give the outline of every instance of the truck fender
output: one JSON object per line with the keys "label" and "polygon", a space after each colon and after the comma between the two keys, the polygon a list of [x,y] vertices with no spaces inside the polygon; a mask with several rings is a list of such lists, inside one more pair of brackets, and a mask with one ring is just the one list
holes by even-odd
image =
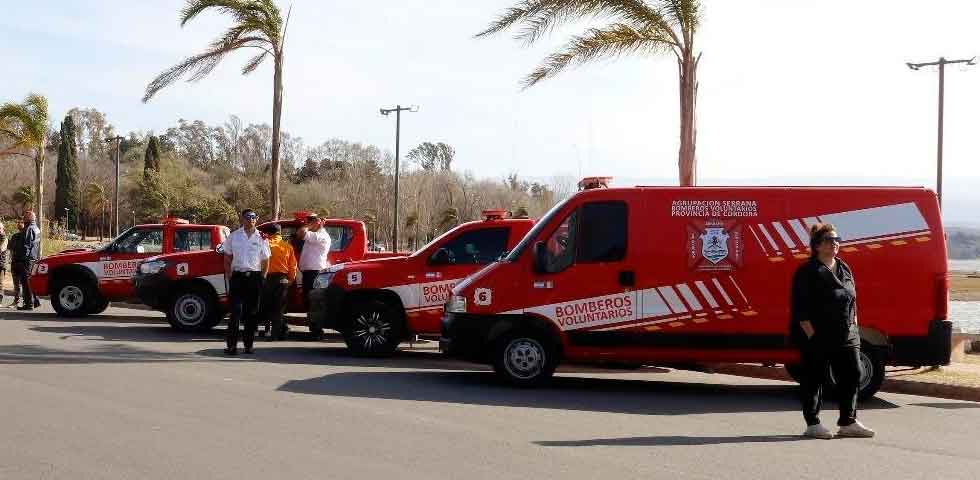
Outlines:
{"label": "truck fender", "polygon": [[91,282],[98,287],[98,279],[93,271],[87,267],[79,264],[66,264],[55,269],[49,273],[49,275],[52,286],[61,278],[79,276]]}
{"label": "truck fender", "polygon": [[548,334],[554,338],[555,342],[555,347],[561,351],[563,343],[563,337],[561,332],[552,320],[533,314],[523,314],[521,315],[503,315],[497,316],[500,318],[490,329],[486,338],[488,345],[492,345],[502,335],[510,331],[517,329],[528,329]]}
{"label": "truck fender", "polygon": [[869,344],[884,348],[889,346],[890,342],[887,335],[876,329],[869,327],[859,325],[859,330],[860,338]]}

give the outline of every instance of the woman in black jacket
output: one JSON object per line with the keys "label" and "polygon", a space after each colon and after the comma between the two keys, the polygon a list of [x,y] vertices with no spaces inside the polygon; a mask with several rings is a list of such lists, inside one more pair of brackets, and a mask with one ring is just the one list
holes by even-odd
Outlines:
{"label": "woman in black jacket", "polygon": [[873,437],[875,432],[857,421],[857,402],[861,370],[860,361],[860,340],[857,322],[857,299],[853,274],[849,266],[837,257],[841,240],[832,224],[815,224],[810,227],[811,258],[797,269],[793,279],[791,307],[792,311],[791,336],[800,349],[803,372],[800,389],[803,414],[807,424],[804,436],[826,439],[834,438],[834,434],[820,423],[819,416],[822,400],[823,386],[829,367],[833,369],[840,410],[837,437]]}

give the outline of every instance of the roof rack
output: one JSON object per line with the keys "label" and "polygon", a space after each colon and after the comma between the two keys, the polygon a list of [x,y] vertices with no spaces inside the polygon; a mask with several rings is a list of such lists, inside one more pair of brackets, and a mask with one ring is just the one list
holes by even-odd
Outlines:
{"label": "roof rack", "polygon": [[579,191],[589,190],[596,189],[605,188],[609,188],[609,183],[612,181],[613,177],[586,177],[581,180],[578,184]]}
{"label": "roof rack", "polygon": [[191,223],[188,220],[172,216],[168,216],[161,219],[161,223],[166,224],[187,224]]}
{"label": "roof rack", "polygon": [[492,209],[488,210],[484,210],[482,213],[485,221],[501,220],[507,217],[509,211],[502,209]]}

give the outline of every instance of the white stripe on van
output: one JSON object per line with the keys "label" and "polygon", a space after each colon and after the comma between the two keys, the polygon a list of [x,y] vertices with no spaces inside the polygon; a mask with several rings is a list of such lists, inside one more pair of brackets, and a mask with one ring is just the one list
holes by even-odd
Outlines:
{"label": "white stripe on van", "polygon": [[864,209],[832,214],[821,215],[821,219],[832,224],[836,227],[837,233],[847,241],[854,241],[874,237],[920,231],[929,229],[928,225],[915,203],[905,203]]}
{"label": "white stripe on van", "polygon": [[734,285],[736,289],[742,297],[745,303],[747,304],[749,303],[744,293],[737,283],[735,279],[731,276],[729,276],[729,278],[733,285]]}
{"label": "white stripe on van", "polygon": [[795,249],[796,245],[783,226],[781,222],[776,221],[771,223],[783,241],[789,249]]}
{"label": "white stripe on van", "polygon": [[763,224],[758,224],[759,229],[764,235],[772,247],[773,251],[774,250],[778,253],[780,249],[777,246],[775,242],[770,234]]}
{"label": "white stripe on van", "polygon": [[721,294],[728,305],[734,305],[730,297],[722,286],[717,278],[712,278],[712,281]]}
{"label": "white stripe on van", "polygon": [[638,294],[640,302],[640,315],[644,317],[650,317],[667,315],[672,312],[655,288],[641,290]]}
{"label": "white stripe on van", "polygon": [[681,293],[688,305],[695,311],[704,310],[701,304],[696,297],[690,287],[686,284],[679,284],[675,286]]}
{"label": "white stripe on van", "polygon": [[667,286],[656,288],[666,301],[673,313],[684,313],[688,311],[672,287]]}
{"label": "white stripe on van", "polygon": [[708,303],[712,309],[718,309],[719,305],[706,286],[701,280],[695,282],[695,284]]}
{"label": "white stripe on van", "polygon": [[789,223],[800,241],[801,248],[807,248],[809,245],[809,236],[808,231],[804,224],[802,220],[797,219],[789,221]]}
{"label": "white stripe on van", "polygon": [[762,242],[755,230],[751,225],[749,225],[749,229],[755,238],[763,252],[767,254],[768,254],[768,251]]}

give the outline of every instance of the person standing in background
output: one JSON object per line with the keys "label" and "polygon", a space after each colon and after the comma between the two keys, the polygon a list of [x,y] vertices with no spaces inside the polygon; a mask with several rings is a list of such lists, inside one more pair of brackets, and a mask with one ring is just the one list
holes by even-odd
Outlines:
{"label": "person standing in background", "polygon": [[3,285],[6,278],[8,257],[7,251],[8,247],[9,239],[6,233],[4,224],[0,221],[0,304],[2,304],[5,292]]}
{"label": "person standing in background", "polygon": [[[302,293],[304,305],[309,311],[309,294],[313,287],[314,282],[318,274],[329,266],[328,256],[332,242],[330,235],[323,226],[323,222],[315,214],[307,217],[305,225],[297,230],[296,237],[304,243],[297,266],[302,273]],[[310,322],[310,330],[316,340],[322,338],[322,328]]]}
{"label": "person standing in background", "polygon": [[35,225],[36,219],[34,212],[29,211],[24,214],[23,242],[20,248],[20,260],[23,266],[18,275],[20,283],[21,292],[23,297],[23,306],[17,308],[20,310],[32,310],[40,305],[39,300],[34,296],[29,283],[29,277],[35,262],[40,259],[41,230]]}
{"label": "person standing in background", "polygon": [[23,238],[23,221],[19,219],[16,225],[17,230],[12,234],[8,240],[5,256],[10,258],[11,268],[11,273],[13,285],[13,292],[14,298],[12,303],[8,307],[12,308],[16,307],[20,299],[21,293],[19,277],[23,264],[17,260],[22,250]]}
{"label": "person standing in background", "polygon": [[296,257],[292,245],[282,237],[280,224],[273,224],[268,239],[270,253],[269,272],[264,283],[260,305],[260,319],[265,323],[265,333],[269,334],[271,340],[284,340],[288,332],[288,327],[283,320],[289,286],[296,280],[298,267]]}

